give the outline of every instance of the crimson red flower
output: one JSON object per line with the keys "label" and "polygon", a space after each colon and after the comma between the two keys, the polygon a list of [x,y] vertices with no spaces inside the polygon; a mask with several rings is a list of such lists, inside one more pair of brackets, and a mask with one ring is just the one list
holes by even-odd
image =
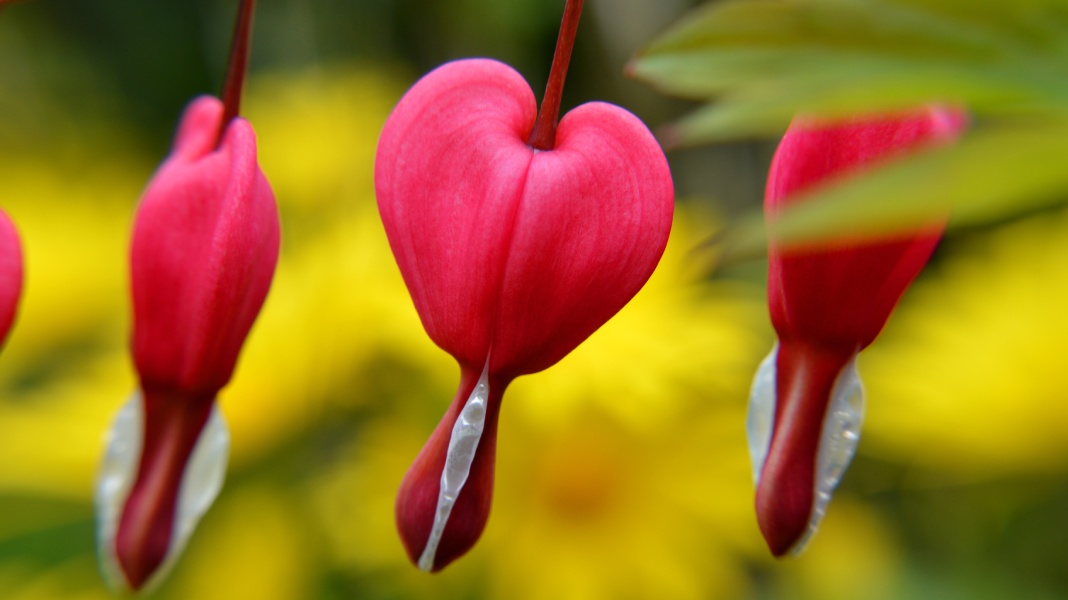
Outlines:
{"label": "crimson red flower", "polygon": [[[759,526],[774,556],[800,549],[818,525],[827,504],[856,447],[863,410],[863,393],[855,368],[855,356],[875,340],[903,292],[927,262],[942,233],[945,223],[939,220],[887,239],[830,243],[818,248],[783,248],[773,242],[769,248],[768,299],[772,322],[778,335],[778,344],[756,374],[748,425],[756,486],[756,506]],[[816,186],[920,147],[954,140],[965,125],[961,113],[936,107],[910,113],[831,122],[796,119],[784,137],[772,162],[764,207],[769,223],[786,206]]]}
{"label": "crimson red flower", "polygon": [[245,339],[268,293],[279,254],[279,220],[275,197],[258,164],[255,135],[249,122],[237,115],[245,69],[253,2],[243,0],[238,17],[224,103],[210,96],[193,100],[181,120],[172,151],[148,184],[135,217],[130,254],[133,315],[132,354],[139,377],[139,391],[117,416],[97,489],[98,535],[103,569],[113,587],[139,589],[160,579],[182,550],[197,522],[219,493],[226,468],[230,437],[215,405],[216,395],[229,382]]}
{"label": "crimson red flower", "polygon": [[[450,408],[404,478],[396,504],[396,521],[411,561],[424,570],[437,571],[472,547],[485,526],[490,506],[497,421],[503,391],[515,377],[543,370],[560,360],[625,305],[651,275],[666,245],[673,209],[673,188],[666,158],[650,132],[635,116],[616,106],[593,102],[572,110],[554,127],[563,74],[555,66],[539,118],[533,93],[521,76],[508,66],[492,60],[463,60],[441,66],[413,85],[386,122],[376,154],[375,180],[379,209],[393,251],[422,323],[433,341],[457,360],[461,371],[460,387]],[[577,24],[577,2],[569,2],[563,29]]]}
{"label": "crimson red flower", "polygon": [[240,117],[231,121],[216,148],[223,111],[222,102],[209,96],[195,100],[184,115],[172,152],[147,187],[136,215],[130,254],[134,319],[132,347],[141,389],[119,417],[99,490],[102,553],[131,588],[139,588],[169,559],[179,552],[192,528],[221,487],[228,447],[228,435],[215,407],[215,396],[231,377],[243,343],[268,293],[279,251],[279,221],[274,195],[257,163],[255,137],[250,124]]}
{"label": "crimson red flower", "polygon": [[23,259],[20,240],[16,227],[6,213],[0,211],[0,345],[5,341],[14,323],[22,290],[24,273]]}

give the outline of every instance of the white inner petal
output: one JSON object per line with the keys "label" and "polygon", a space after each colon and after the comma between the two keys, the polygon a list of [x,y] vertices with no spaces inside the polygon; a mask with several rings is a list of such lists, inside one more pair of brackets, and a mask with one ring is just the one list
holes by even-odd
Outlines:
{"label": "white inner petal", "polygon": [[[864,394],[856,367],[856,356],[842,370],[837,377],[823,422],[816,460],[813,506],[807,530],[800,540],[790,549],[793,554],[801,552],[822,521],[833,493],[855,453],[858,444],[864,411]],[[778,348],[778,343],[758,368],[751,390],[746,426],[754,483],[758,485],[770,446],[776,403],[776,363]]]}
{"label": "white inner petal", "polygon": [[[107,436],[107,448],[96,486],[96,500],[98,551],[104,576],[109,586],[116,590],[127,590],[129,586],[115,553],[115,539],[124,506],[135,481],[142,451],[144,414],[141,394],[137,391],[120,410]],[[216,405],[212,410],[186,465],[179,491],[171,542],[166,559],[145,585],[143,590],[149,590],[162,580],[184,548],[196,525],[218,495],[224,480],[229,451],[229,431]]]}
{"label": "white inner petal", "polygon": [[824,516],[833,493],[856,452],[864,413],[864,393],[856,367],[855,355],[837,377],[823,423],[816,464],[815,493],[813,508],[806,533],[790,551],[795,554],[801,551],[815,532]]}
{"label": "white inner petal", "polygon": [[762,361],[755,375],[751,390],[746,423],[747,440],[753,473],[754,485],[758,484],[770,446],[776,401],[776,362],[779,344],[776,344],[769,355]]}
{"label": "white inner petal", "polygon": [[143,432],[143,410],[140,392],[135,392],[118,413],[111,428],[106,434],[106,449],[103,463],[97,479],[95,496],[98,555],[102,572],[107,583],[113,590],[128,590],[128,585],[115,553],[115,538],[124,505],[134,481],[140,460]]}
{"label": "white inner petal", "polygon": [[421,570],[429,572],[433,567],[438,546],[455,502],[468,478],[484,428],[489,393],[488,382],[488,359],[483,372],[461,411],[452,430],[441,480],[439,494],[431,530],[425,548],[418,561],[418,566]]}

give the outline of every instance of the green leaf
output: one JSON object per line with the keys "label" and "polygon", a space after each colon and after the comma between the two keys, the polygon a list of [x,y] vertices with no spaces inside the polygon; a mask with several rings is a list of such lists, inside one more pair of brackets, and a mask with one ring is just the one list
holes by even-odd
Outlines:
{"label": "green leaf", "polygon": [[762,218],[756,213],[742,220],[724,240],[729,254],[747,256],[760,252],[767,240],[765,235],[786,246],[799,247],[892,236],[950,215],[950,227],[993,222],[1013,214],[1064,201],[1068,183],[1065,159],[1068,155],[1068,119],[1049,122],[1019,122],[977,129],[954,145],[929,150],[865,173],[815,189],[785,208],[766,233]]}
{"label": "green leaf", "polygon": [[[925,152],[813,192],[802,202],[793,203],[769,234],[782,243],[799,245],[884,236],[911,229],[951,211],[953,225],[991,222],[1049,203],[1068,202],[1068,169],[1062,164],[1068,153],[1068,0],[728,0],[712,3],[688,15],[640,53],[629,66],[629,73],[666,92],[709,102],[691,114],[660,131],[665,145],[691,145],[752,136],[772,136],[782,132],[797,113],[828,118],[893,111],[934,103],[963,107],[976,118],[974,130],[956,144]],[[747,255],[761,251],[766,236],[762,219],[754,214],[727,233],[728,251]]]}
{"label": "green leaf", "polygon": [[828,116],[897,109],[933,102],[960,104],[979,114],[996,115],[1041,111],[1068,112],[1068,7],[1062,0],[1027,0],[1017,3],[952,0],[738,0],[712,4],[690,16],[653,43],[630,64],[628,72],[669,94],[718,101],[676,124],[670,131],[677,143],[690,144],[778,132],[797,111]]}
{"label": "green leaf", "polygon": [[892,112],[932,103],[967,107],[970,112],[994,117],[1039,112],[1068,112],[1068,102],[1063,108],[1046,104],[1036,91],[1013,83],[1018,73],[990,69],[968,72],[962,69],[943,70],[937,65],[882,67],[874,74],[858,68],[852,77],[813,74],[805,81],[794,81],[793,75],[758,88],[744,90],[717,103],[705,106],[665,129],[667,137],[672,144],[689,146],[712,142],[756,136],[768,137],[782,132],[796,113],[802,113],[830,118],[872,112]]}

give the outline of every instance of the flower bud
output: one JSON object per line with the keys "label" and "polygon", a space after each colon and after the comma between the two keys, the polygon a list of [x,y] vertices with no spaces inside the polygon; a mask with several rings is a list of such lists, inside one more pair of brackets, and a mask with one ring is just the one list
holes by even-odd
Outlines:
{"label": "flower bud", "polygon": [[213,97],[195,99],[184,115],[171,153],[149,183],[136,214],[130,254],[133,309],[133,356],[141,388],[116,421],[97,492],[99,534],[105,570],[114,584],[139,589],[179,554],[192,530],[221,487],[228,450],[228,434],[215,406],[216,393],[230,380],[242,345],[268,293],[279,253],[279,220],[274,196],[257,162],[255,135],[248,122],[238,116],[228,124],[219,140],[223,105]]}

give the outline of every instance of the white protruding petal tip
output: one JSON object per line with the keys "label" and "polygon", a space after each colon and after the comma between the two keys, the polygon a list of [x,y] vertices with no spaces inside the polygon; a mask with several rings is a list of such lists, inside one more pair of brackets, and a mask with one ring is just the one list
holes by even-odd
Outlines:
{"label": "white protruding petal tip", "polygon": [[180,555],[198,522],[214,502],[222,488],[227,468],[230,443],[230,436],[228,428],[217,406],[215,406],[203,428],[186,468],[180,489],[172,548],[172,556]]}
{"label": "white protruding petal tip", "polygon": [[136,391],[118,412],[111,428],[106,434],[106,451],[96,484],[95,501],[98,555],[103,576],[108,586],[117,591],[127,591],[129,587],[115,552],[115,540],[124,505],[133,485],[139,465],[142,445],[144,417],[141,394]]}
{"label": "white protruding petal tip", "polygon": [[752,468],[754,484],[758,484],[769,449],[772,435],[776,403],[776,363],[778,351],[777,343],[770,353],[761,363],[755,375],[750,394],[746,424],[747,439]]}
{"label": "white protruding petal tip", "polygon": [[[135,481],[140,464],[144,433],[144,411],[141,393],[136,392],[120,410],[106,436],[106,451],[97,482],[95,495],[98,553],[101,569],[106,583],[115,591],[130,591],[130,586],[119,562],[115,549],[116,536],[126,502]],[[218,495],[224,481],[229,451],[229,431],[217,407],[213,406],[185,467],[180,486],[172,536],[166,558],[141,591],[150,590],[164,578],[182,552],[196,525]]]}
{"label": "white protruding petal tip", "polygon": [[441,477],[439,495],[431,530],[426,544],[417,564],[419,569],[428,572],[432,571],[435,560],[437,549],[452,509],[470,473],[484,427],[489,395],[488,373],[489,361],[487,360],[484,370],[456,420],[451,434],[444,467]]}
{"label": "white protruding petal tip", "polygon": [[802,551],[822,521],[834,491],[840,482],[857,449],[864,412],[864,392],[856,366],[856,356],[842,370],[836,380],[823,422],[817,458],[813,507],[806,533],[789,551],[796,555]]}

